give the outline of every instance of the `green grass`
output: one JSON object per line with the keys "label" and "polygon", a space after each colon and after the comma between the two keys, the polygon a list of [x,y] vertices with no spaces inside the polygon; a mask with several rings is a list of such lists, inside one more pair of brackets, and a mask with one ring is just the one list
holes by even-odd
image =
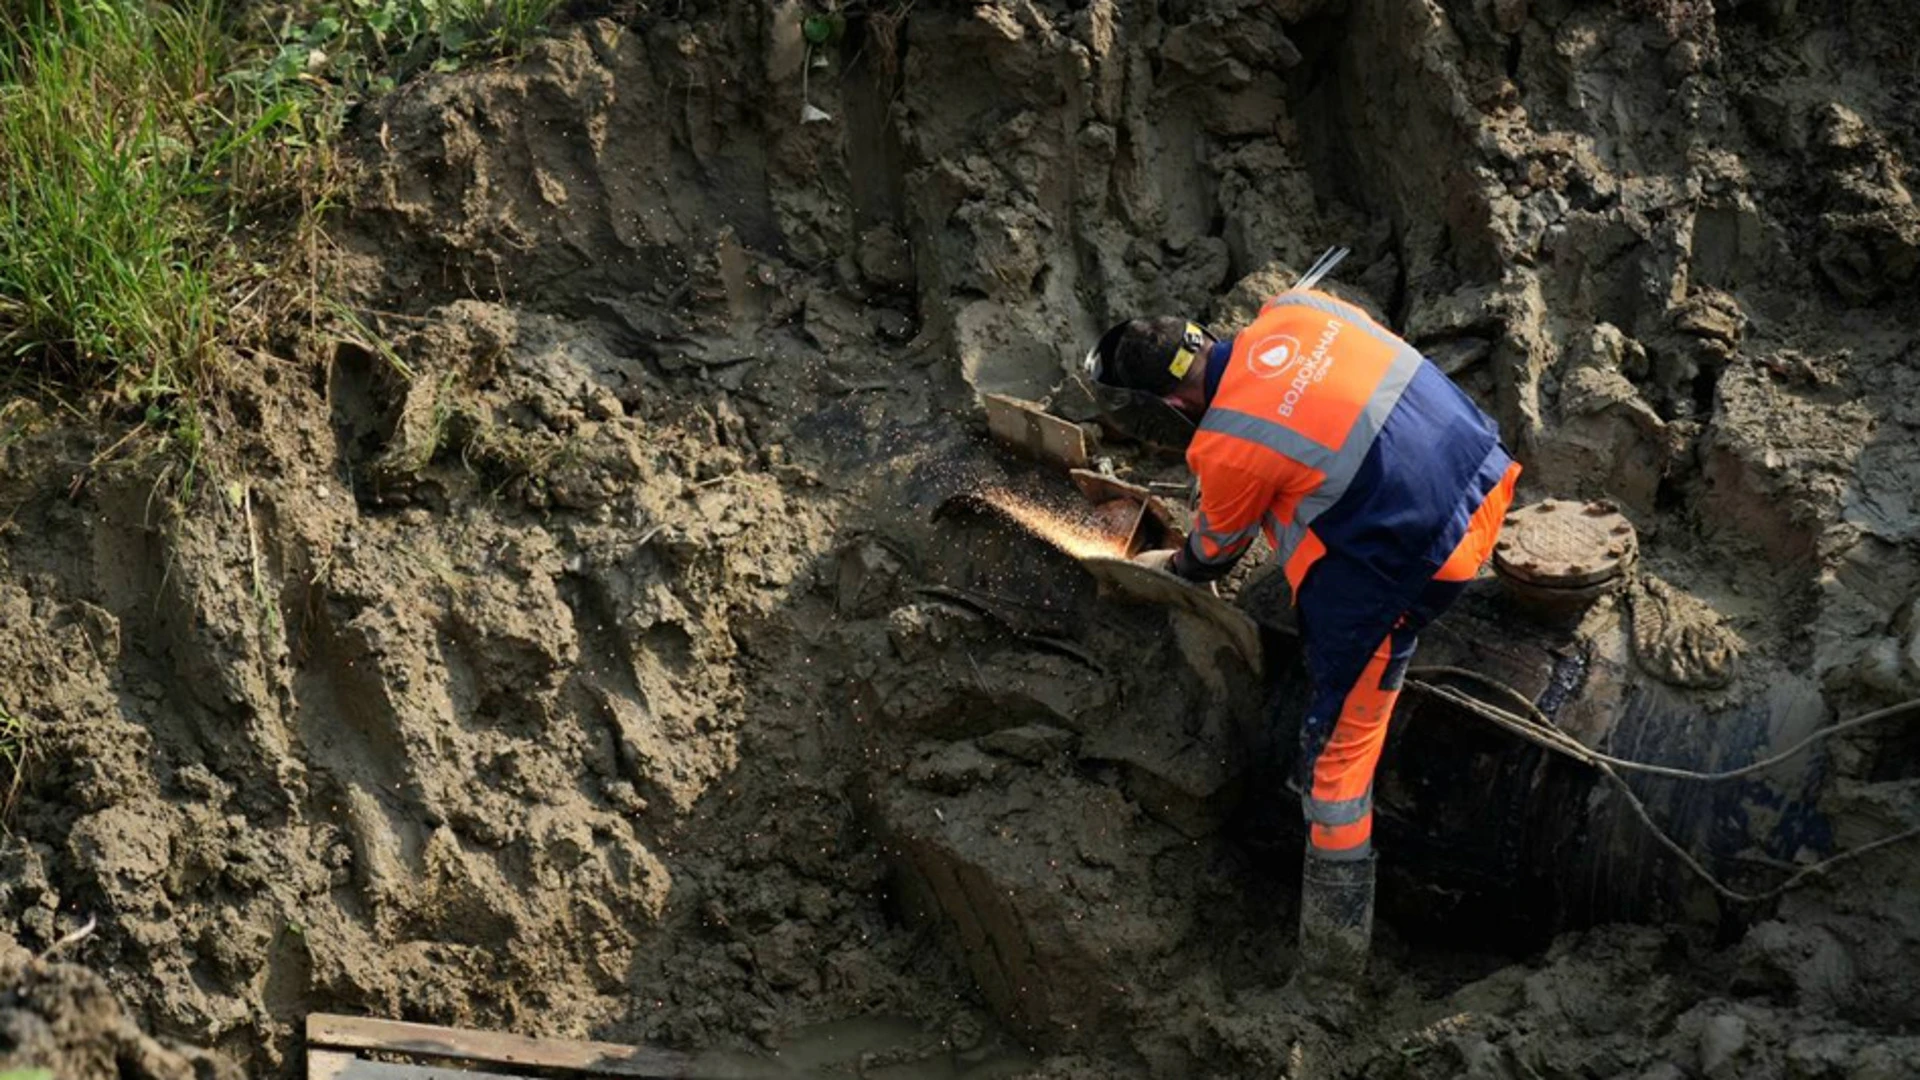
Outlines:
{"label": "green grass", "polygon": [[[561,0],[327,0],[272,7],[280,22],[241,29],[217,0],[0,0],[0,374],[104,396],[113,404],[145,406],[142,421],[168,432],[167,421],[190,415],[233,344],[251,343],[285,315],[271,306],[301,306],[314,319],[325,309],[309,291],[303,306],[261,283],[287,275],[308,245],[284,238],[316,223],[327,207],[331,144],[351,106],[417,72],[517,51],[542,30]],[[279,231],[259,225],[278,211]]]}
{"label": "green grass", "polygon": [[279,51],[265,71],[266,83],[321,78],[338,87],[347,101],[377,95],[423,70],[450,71],[469,61],[516,54],[543,31],[564,0],[329,0],[308,5],[303,19],[291,21],[275,30]]}
{"label": "green grass", "polygon": [[482,48],[492,55],[503,55],[515,52],[546,29],[547,22],[560,6],[560,0],[463,0],[461,16],[471,27]]}
{"label": "green grass", "polygon": [[291,104],[236,89],[225,77],[233,68],[232,46],[206,0],[151,5],[135,0],[30,0],[0,16],[0,357],[12,368],[83,388],[99,388],[126,402],[187,393],[205,378],[229,314],[234,259],[226,238],[243,185],[272,182],[274,152],[267,137],[291,112]]}

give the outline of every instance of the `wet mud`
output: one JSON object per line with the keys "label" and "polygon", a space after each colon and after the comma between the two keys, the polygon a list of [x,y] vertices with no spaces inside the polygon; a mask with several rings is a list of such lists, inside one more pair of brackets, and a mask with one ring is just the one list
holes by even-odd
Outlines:
{"label": "wet mud", "polygon": [[[1268,567],[1252,565],[1223,591],[1269,627],[1261,674],[1198,619],[1119,597],[1003,513],[935,513],[964,491],[1071,501],[1065,479],[990,444],[979,394],[1035,399],[1095,434],[1095,458],[1181,501],[1178,422],[1094,399],[1070,372],[1096,331],[1130,312],[1184,313],[1228,333],[1331,244],[1355,249],[1329,285],[1416,342],[1490,411],[1526,467],[1521,499],[1612,499],[1638,531],[1632,576],[1570,624],[1529,624],[1490,581],[1435,629],[1417,663],[1495,670],[1590,747],[1703,772],[1740,768],[1836,719],[1920,695],[1920,361],[1914,352],[1916,52],[1901,3],[1723,3],[1707,32],[1642,5],[1390,0],[848,4],[839,41],[810,48],[797,2],[688,2],[586,10],[516,65],[415,80],[358,118],[353,195],[336,220],[344,286],[381,340],[304,341],[242,363],[208,421],[230,450],[179,500],[160,460],[97,462],[106,437],[34,406],[0,413],[0,706],[35,732],[0,851],[0,1061],[88,1076],[299,1076],[303,1016],[322,1010],[760,1055],[845,1075],[1895,1077],[1920,1071],[1920,847],[1888,847],[1761,904],[1727,901],[1672,857],[1596,773],[1412,694],[1382,777],[1382,920],[1362,1015],[1338,1026],[1288,1005],[1300,823],[1284,771],[1302,685]],[[1632,778],[1651,815],[1731,889],[1764,892],[1805,866],[1920,825],[1920,745],[1910,719],[1855,729],[1736,787]],[[822,1025],[873,1019],[851,1057],[822,1051]],[[33,959],[91,918],[98,928],[56,960]]]}

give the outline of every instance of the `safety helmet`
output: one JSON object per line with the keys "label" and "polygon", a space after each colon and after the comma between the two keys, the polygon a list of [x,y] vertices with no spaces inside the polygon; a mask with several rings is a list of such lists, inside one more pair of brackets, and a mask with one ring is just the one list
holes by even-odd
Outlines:
{"label": "safety helmet", "polygon": [[1196,324],[1175,318],[1134,319],[1112,326],[1098,340],[1082,360],[1082,373],[1096,384],[1160,395],[1172,392],[1207,348],[1207,334]]}

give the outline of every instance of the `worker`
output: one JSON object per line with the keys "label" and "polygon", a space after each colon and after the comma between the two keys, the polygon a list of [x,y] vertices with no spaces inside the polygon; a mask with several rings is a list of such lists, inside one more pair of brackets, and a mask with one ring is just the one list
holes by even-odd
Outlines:
{"label": "worker", "polygon": [[1372,786],[1390,717],[1420,630],[1453,602],[1490,556],[1520,471],[1499,438],[1498,426],[1432,363],[1357,307],[1318,290],[1296,287],[1269,300],[1252,323],[1223,341],[1181,318],[1130,319],[1107,331],[1085,357],[1085,372],[1098,383],[1156,396],[1198,424],[1186,457],[1201,490],[1197,513],[1183,548],[1142,553],[1135,560],[1197,583],[1225,576],[1264,530],[1290,587],[1313,696],[1299,735],[1298,780],[1308,829],[1300,910],[1298,985],[1352,999],[1366,964],[1373,915]]}

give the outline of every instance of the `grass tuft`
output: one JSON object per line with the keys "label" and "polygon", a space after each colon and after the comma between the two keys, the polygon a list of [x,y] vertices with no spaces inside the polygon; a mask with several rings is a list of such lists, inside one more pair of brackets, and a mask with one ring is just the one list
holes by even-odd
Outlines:
{"label": "grass tuft", "polygon": [[252,95],[236,95],[222,78],[230,68],[229,44],[205,1],[150,5],[132,0],[32,0],[0,16],[0,356],[14,372],[24,367],[65,384],[104,388],[121,401],[146,401],[188,392],[201,382],[213,358],[224,318],[222,261],[225,233],[216,213],[235,173],[259,178],[265,137],[287,114],[287,106]]}
{"label": "grass tuft", "polygon": [[[210,287],[185,248],[191,225],[182,219],[178,196],[192,169],[186,146],[168,132],[165,95],[178,92],[148,60],[169,32],[181,29],[173,16],[151,22],[90,4],[73,11],[30,14],[0,27],[0,225],[0,352],[50,365],[71,378],[125,366],[125,383],[154,389],[174,379],[176,365],[197,360],[210,337],[205,296]],[[173,40],[191,46],[192,38],[179,33]]]}
{"label": "grass tuft", "polygon": [[560,6],[560,0],[456,0],[457,20],[466,24],[483,52],[490,55],[510,55],[521,50],[534,38],[545,31],[547,22]]}
{"label": "grass tuft", "polygon": [[[545,28],[563,0],[312,0],[247,8],[230,0],[0,0],[0,385],[33,385],[63,397],[91,398],[180,452],[184,466],[176,478],[185,499],[203,468],[202,404],[235,346],[258,346],[286,328],[288,312],[299,310],[311,327],[341,307],[326,300],[320,224],[342,183],[333,145],[354,107],[416,74],[518,52]],[[393,351],[348,318],[343,324],[409,378]]]}
{"label": "grass tuft", "polygon": [[0,704],[0,826],[10,818],[17,799],[25,784],[30,765],[35,755],[35,731],[31,719],[15,716]]}
{"label": "grass tuft", "polygon": [[511,54],[541,32],[560,0],[343,0],[318,5],[313,21],[276,31],[277,43],[259,56],[225,30],[216,0],[19,0],[0,4],[0,364],[82,387],[105,386],[123,400],[141,402],[192,392],[205,382],[249,270],[231,241],[247,210],[305,191],[305,210],[314,213],[315,162],[353,103],[429,66],[445,70],[469,59]]}

